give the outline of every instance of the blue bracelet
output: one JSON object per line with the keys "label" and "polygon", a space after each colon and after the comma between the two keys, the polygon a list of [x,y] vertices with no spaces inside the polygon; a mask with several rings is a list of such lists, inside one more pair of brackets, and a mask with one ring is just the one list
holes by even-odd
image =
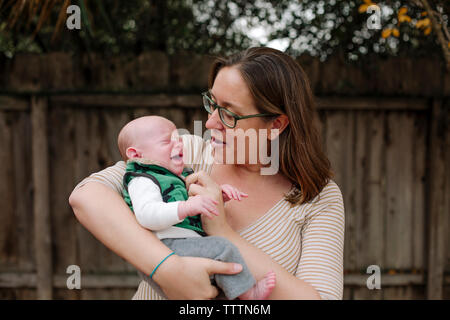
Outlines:
{"label": "blue bracelet", "polygon": [[162,260],[154,269],[150,275],[150,277],[151,279],[153,275],[161,264],[168,258],[172,255],[176,253],[174,252],[171,253]]}

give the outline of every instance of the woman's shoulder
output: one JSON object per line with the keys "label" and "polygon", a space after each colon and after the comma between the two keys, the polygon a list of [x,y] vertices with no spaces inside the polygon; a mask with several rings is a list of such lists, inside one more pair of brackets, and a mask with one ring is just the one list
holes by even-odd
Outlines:
{"label": "woman's shoulder", "polygon": [[327,183],[319,194],[312,202],[316,201],[317,203],[326,204],[343,203],[343,199],[341,191],[339,187],[334,181],[330,179],[328,183]]}
{"label": "woman's shoulder", "polygon": [[81,181],[75,188],[76,189],[81,187],[89,182],[98,182],[103,184],[111,188],[120,194],[123,187],[123,176],[126,170],[126,163],[123,161],[118,161],[113,165],[106,168],[100,171],[93,173],[89,176]]}
{"label": "woman's shoulder", "polygon": [[297,213],[304,218],[318,214],[329,212],[331,208],[331,210],[341,215],[345,214],[344,213],[344,206],[343,199],[341,191],[339,187],[334,181],[330,179],[328,183],[324,186],[320,193],[312,200],[306,203],[301,204],[297,205]]}

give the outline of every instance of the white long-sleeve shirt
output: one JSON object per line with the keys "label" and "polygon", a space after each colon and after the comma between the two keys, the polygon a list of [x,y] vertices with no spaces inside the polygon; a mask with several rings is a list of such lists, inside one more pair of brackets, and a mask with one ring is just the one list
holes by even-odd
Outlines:
{"label": "white long-sleeve shirt", "polygon": [[139,224],[148,229],[152,230],[159,239],[170,238],[178,238],[195,237],[200,235],[194,231],[189,229],[176,227],[174,225],[184,221],[179,219],[178,214],[178,206],[180,201],[164,203],[162,198],[160,189],[151,179],[144,177],[134,177],[128,185],[128,191],[136,218]]}

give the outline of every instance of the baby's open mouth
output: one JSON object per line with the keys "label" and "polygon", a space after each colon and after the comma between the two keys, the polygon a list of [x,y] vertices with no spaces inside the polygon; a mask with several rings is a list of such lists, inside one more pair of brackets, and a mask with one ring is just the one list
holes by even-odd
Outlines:
{"label": "baby's open mouth", "polygon": [[183,155],[184,154],[181,153],[177,154],[171,157],[172,160],[182,160],[183,156]]}

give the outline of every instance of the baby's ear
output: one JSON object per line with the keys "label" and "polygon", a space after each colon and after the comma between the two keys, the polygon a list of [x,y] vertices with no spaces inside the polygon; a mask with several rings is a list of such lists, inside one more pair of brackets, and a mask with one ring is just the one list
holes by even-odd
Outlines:
{"label": "baby's ear", "polygon": [[140,158],[140,152],[136,149],[132,147],[130,147],[126,149],[126,156],[129,158],[127,159]]}

